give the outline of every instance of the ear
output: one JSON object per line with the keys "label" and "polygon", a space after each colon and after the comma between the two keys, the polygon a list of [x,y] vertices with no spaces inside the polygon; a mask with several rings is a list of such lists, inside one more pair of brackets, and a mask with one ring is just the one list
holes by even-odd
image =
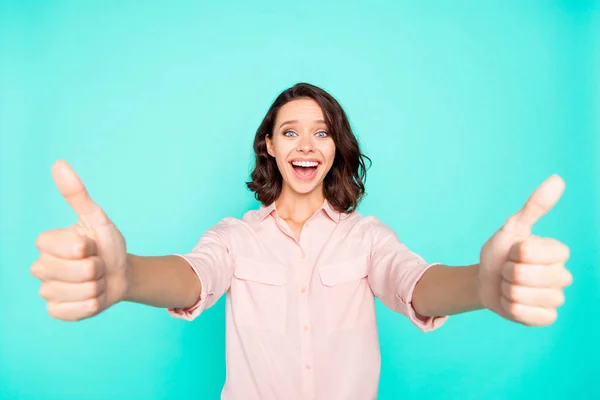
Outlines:
{"label": "ear", "polygon": [[275,157],[275,154],[272,141],[270,137],[267,135],[265,138],[267,149],[268,154],[272,156],[273,157]]}

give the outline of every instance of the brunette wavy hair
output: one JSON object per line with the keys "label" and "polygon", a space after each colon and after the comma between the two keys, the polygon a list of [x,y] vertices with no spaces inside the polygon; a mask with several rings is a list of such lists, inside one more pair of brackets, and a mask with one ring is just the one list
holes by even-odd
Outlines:
{"label": "brunette wavy hair", "polygon": [[283,180],[274,158],[267,153],[266,137],[272,138],[273,130],[277,114],[281,107],[292,100],[310,98],[318,103],[324,115],[324,119],[330,135],[335,143],[336,149],[333,165],[324,179],[324,195],[333,208],[341,212],[351,212],[355,210],[365,194],[366,167],[365,160],[372,161],[361,152],[358,142],[352,131],[346,114],[336,99],[324,90],[316,86],[306,83],[299,83],[280,93],[273,103],[259,126],[254,139],[255,167],[251,175],[251,181],[246,183],[248,188],[254,192],[255,198],[264,205],[269,205],[278,198],[282,190]]}

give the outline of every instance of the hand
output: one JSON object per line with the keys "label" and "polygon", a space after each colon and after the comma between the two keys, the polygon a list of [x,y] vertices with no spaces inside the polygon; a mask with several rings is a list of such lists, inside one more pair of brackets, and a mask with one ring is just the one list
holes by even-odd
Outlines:
{"label": "hand", "polygon": [[522,209],[508,219],[506,223],[484,245],[481,249],[478,281],[480,298],[485,307],[505,318],[529,326],[543,326],[552,324],[557,318],[557,309],[565,302],[563,289],[572,283],[573,277],[564,266],[569,257],[569,248],[564,244],[552,238],[541,238],[531,234],[533,224],[551,209],[561,197],[565,186],[564,182],[558,175],[553,175],[540,185],[530,197]]}
{"label": "hand", "polygon": [[92,200],[80,179],[67,163],[61,160],[53,165],[52,174],[59,191],[77,215],[79,220],[75,225],[65,228],[50,230],[42,233],[37,237],[36,246],[40,252],[40,257],[31,265],[31,273],[41,281],[40,296],[47,300],[48,313],[55,318],[67,321],[75,321],[94,316],[124,298],[127,288],[127,257],[126,244],[122,235],[100,207]]}

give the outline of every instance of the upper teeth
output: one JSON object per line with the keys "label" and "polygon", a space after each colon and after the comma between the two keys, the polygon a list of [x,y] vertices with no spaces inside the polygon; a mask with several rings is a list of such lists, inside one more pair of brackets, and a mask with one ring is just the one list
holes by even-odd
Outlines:
{"label": "upper teeth", "polygon": [[293,161],[292,164],[296,166],[307,167],[313,167],[318,166],[318,162],[308,161]]}

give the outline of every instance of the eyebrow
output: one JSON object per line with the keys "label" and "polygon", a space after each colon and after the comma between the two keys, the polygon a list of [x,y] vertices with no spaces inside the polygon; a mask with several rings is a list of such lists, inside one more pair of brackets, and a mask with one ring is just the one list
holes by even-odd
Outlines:
{"label": "eyebrow", "polygon": [[[290,120],[282,123],[279,127],[279,129],[285,125],[288,124],[297,123],[300,121],[296,120]],[[312,122],[319,123],[325,123],[325,121],[323,120],[316,120]]]}

